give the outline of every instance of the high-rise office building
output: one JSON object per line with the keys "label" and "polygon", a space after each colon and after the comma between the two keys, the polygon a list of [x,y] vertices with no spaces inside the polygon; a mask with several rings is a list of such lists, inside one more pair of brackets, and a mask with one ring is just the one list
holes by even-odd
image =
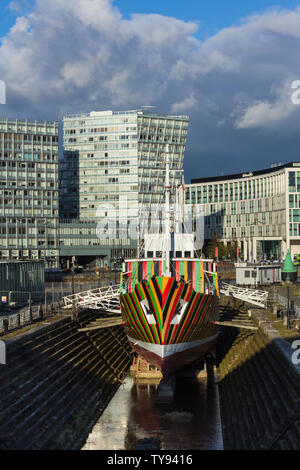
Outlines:
{"label": "high-rise office building", "polygon": [[18,120],[0,119],[0,258],[15,259],[45,259],[46,265],[51,266],[57,265],[59,257],[57,240],[59,212],[58,177],[58,124],[47,122],[31,122]]}
{"label": "high-rise office building", "polygon": [[[132,221],[137,221],[140,214],[147,208],[160,205],[164,200],[165,172],[164,174],[166,145],[169,144],[170,162],[170,182],[173,189],[180,183],[189,121],[188,116],[165,116],[149,113],[142,110],[131,111],[104,111],[70,116],[66,116],[63,120],[64,157],[60,165],[60,213],[61,219],[73,220],[73,229],[71,224],[62,226],[62,245],[66,244],[71,237],[79,255],[79,246],[84,240],[74,219],[82,221],[96,222],[100,220],[109,222],[113,215],[117,217],[115,235],[107,239],[98,234],[99,244],[108,249],[116,249],[120,246],[133,246],[124,227]],[[93,229],[94,237],[93,246],[97,237]],[[67,246],[62,246],[63,251]]]}

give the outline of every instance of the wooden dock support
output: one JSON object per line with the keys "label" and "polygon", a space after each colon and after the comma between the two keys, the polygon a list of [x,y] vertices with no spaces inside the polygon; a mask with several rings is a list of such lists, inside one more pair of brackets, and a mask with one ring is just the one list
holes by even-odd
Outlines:
{"label": "wooden dock support", "polygon": [[162,378],[162,374],[160,370],[140,357],[141,356],[134,357],[134,359],[132,364],[130,368],[130,372],[135,382],[148,382],[155,383],[153,382],[159,383]]}

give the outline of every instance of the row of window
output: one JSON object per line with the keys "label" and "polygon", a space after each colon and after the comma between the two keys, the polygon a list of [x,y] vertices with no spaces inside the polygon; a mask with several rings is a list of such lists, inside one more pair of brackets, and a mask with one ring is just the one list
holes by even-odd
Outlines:
{"label": "row of window", "polygon": [[274,195],[279,193],[279,187],[272,184],[268,179],[266,183],[263,179],[260,180],[254,180],[232,183],[224,183],[220,184],[191,187],[186,187],[186,203],[197,204],[203,204],[215,202],[225,202],[242,200],[253,199]]}
{"label": "row of window", "polygon": [[55,163],[33,163],[29,162],[23,163],[24,162],[6,161],[0,161],[0,167],[5,168],[20,168],[35,169],[35,168],[47,171],[51,171],[56,170],[57,166]]}
{"label": "row of window", "polygon": [[274,225],[270,227],[266,225],[263,234],[257,231],[254,226],[233,228],[234,227],[218,227],[208,228],[210,227],[205,228],[205,238],[209,240],[212,236],[212,234],[216,234],[226,239],[227,238],[229,239],[234,238],[239,238],[268,237],[272,236],[276,237],[280,237],[284,235],[281,231],[280,225],[279,227]]}
{"label": "row of window", "polygon": [[189,124],[189,122],[184,120],[175,120],[166,118],[165,120],[158,120],[150,118],[151,117],[141,116],[143,117],[138,117],[138,125],[141,126],[144,130],[148,129],[152,127],[157,128],[171,127],[177,129],[184,128],[182,129],[187,129]]}
{"label": "row of window", "polygon": [[58,155],[56,154],[44,154],[30,153],[16,154],[5,152],[2,155],[0,152],[0,159],[4,158],[5,159],[30,160],[51,161],[57,161],[58,159]]}
{"label": "row of window", "polygon": [[15,208],[30,207],[28,206],[38,207],[42,206],[43,207],[51,206],[52,207],[56,207],[58,204],[58,200],[35,200],[27,199],[23,200],[13,199],[9,199],[1,198],[0,196],[0,205],[3,204],[7,206],[8,205]]}
{"label": "row of window", "polygon": [[34,197],[43,198],[54,197],[58,197],[58,191],[53,191],[29,190],[25,190],[19,189],[21,190],[0,190],[0,196],[4,196],[25,197]]}
{"label": "row of window", "polygon": [[2,140],[18,141],[31,142],[52,143],[58,143],[58,136],[50,136],[44,135],[44,136],[28,134],[12,134],[0,133],[0,144]]}
{"label": "row of window", "polygon": [[267,211],[279,210],[281,208],[276,206],[272,199],[273,198],[267,198],[263,200],[262,199],[247,201],[233,202],[229,203],[207,204],[204,209],[206,215],[211,215],[218,214],[223,216],[229,214],[233,215],[250,213],[248,214],[254,214],[254,218],[259,216],[255,215],[256,212],[261,213]]}
{"label": "row of window", "polygon": [[54,171],[49,170],[42,173],[34,172],[20,169],[17,171],[1,171],[0,169],[0,177],[3,178],[22,179],[34,179],[38,178],[43,179],[41,180],[48,179],[53,180],[58,173],[53,170]]}
{"label": "row of window", "polygon": [[7,208],[2,209],[2,214],[5,216],[16,216],[20,217],[36,215],[35,216],[45,217],[58,216],[58,210],[54,209],[52,209],[54,210],[41,208],[37,209],[32,208],[18,209],[9,208],[5,207]]}

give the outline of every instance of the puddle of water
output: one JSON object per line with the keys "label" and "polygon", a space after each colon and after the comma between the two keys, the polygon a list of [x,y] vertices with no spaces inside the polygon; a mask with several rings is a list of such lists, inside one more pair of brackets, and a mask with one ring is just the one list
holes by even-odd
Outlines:
{"label": "puddle of water", "polygon": [[161,439],[161,450],[219,450],[223,449],[218,390],[216,383],[207,384],[206,379],[200,379],[197,384],[183,379],[177,380],[174,403],[168,405],[160,406],[154,404],[157,386],[148,384],[136,386],[131,377],[127,377],[125,384],[120,387],[94,427],[87,440],[82,450],[132,450],[139,439],[148,438]]}

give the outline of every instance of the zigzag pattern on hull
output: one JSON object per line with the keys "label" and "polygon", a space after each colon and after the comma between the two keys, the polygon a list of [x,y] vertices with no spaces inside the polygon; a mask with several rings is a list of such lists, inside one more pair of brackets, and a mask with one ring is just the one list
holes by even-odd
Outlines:
{"label": "zigzag pattern on hull", "polygon": [[[191,284],[183,282],[178,282],[174,277],[154,276],[149,280],[140,282],[136,284],[133,292],[120,295],[120,301],[124,324],[127,336],[144,342],[164,345],[169,344],[184,343],[194,341],[214,335],[219,329],[213,323],[217,318],[217,297],[211,294],[197,293]],[[153,315],[155,323],[149,323],[142,307],[141,302],[146,299],[149,307],[149,314]],[[188,302],[178,324],[170,324],[176,315],[178,315],[182,306],[181,300]]]}

